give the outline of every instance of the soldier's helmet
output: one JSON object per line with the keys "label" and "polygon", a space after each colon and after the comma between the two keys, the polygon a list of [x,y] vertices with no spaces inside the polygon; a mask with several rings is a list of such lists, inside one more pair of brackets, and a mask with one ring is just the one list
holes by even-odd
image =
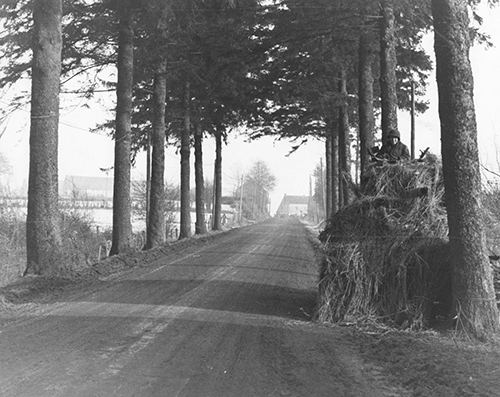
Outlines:
{"label": "soldier's helmet", "polygon": [[398,138],[396,139],[400,140],[400,134],[398,130],[394,129],[390,129],[387,136],[389,138],[387,139],[394,138]]}

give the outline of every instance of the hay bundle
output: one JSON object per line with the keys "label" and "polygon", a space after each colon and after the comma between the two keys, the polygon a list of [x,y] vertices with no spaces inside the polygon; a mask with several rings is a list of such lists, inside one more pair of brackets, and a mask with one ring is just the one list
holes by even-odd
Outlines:
{"label": "hay bundle", "polygon": [[447,265],[446,242],[447,233],[446,212],[443,203],[444,190],[442,182],[440,165],[433,158],[423,163],[387,164],[369,168],[359,196],[356,201],[333,216],[320,236],[325,246],[325,254],[320,276],[320,294],[319,319],[323,321],[338,321],[365,316],[374,316],[390,320],[397,324],[417,328],[429,321],[436,309],[435,302],[439,300],[445,306],[449,303],[440,294],[449,299],[449,270]]}

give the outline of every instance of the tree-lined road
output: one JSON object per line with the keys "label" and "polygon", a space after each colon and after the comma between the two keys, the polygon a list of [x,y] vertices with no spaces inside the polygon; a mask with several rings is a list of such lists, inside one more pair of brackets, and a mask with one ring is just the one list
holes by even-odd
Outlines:
{"label": "tree-lined road", "polygon": [[294,219],[271,221],[220,235],[209,243],[182,254],[167,255],[148,267],[127,272],[102,282],[98,289],[70,295],[56,303],[46,305],[35,314],[13,322],[4,313],[0,333],[0,396],[328,396],[357,396],[396,395],[400,392],[390,388],[376,369],[363,363],[352,346],[338,329],[311,323],[316,301],[317,267],[305,227]]}

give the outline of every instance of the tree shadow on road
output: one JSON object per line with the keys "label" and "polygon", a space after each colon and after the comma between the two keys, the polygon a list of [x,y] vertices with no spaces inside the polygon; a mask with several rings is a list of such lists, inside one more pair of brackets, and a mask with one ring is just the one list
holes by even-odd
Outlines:
{"label": "tree shadow on road", "polygon": [[198,280],[124,280],[122,281],[114,281],[108,288],[102,289],[90,295],[74,297],[70,299],[63,299],[59,302],[85,302],[118,304],[127,305],[139,305],[176,306],[218,311],[236,312],[250,314],[279,317],[285,319],[308,321],[313,317],[316,303],[316,290],[310,289],[300,289],[266,284],[221,280],[208,281]]}

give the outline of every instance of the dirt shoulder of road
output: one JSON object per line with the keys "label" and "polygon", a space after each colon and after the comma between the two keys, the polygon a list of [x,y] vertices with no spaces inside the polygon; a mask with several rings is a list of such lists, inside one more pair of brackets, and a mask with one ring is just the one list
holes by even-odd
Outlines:
{"label": "dirt shoulder of road", "polygon": [[411,331],[399,331],[391,329],[375,331],[369,331],[353,328],[351,333],[353,340],[359,347],[361,356],[368,362],[373,363],[383,370],[384,375],[394,382],[399,384],[414,396],[500,396],[500,346],[499,342],[489,343],[481,343],[468,340],[464,337],[450,334],[446,335],[430,331],[417,332]]}
{"label": "dirt shoulder of road", "polygon": [[166,243],[161,246],[145,251],[136,251],[107,258],[90,266],[74,269],[62,269],[58,274],[51,276],[36,276],[28,275],[6,286],[0,288],[0,311],[5,310],[11,311],[15,309],[20,310],[31,307],[35,304],[50,303],[64,296],[82,291],[87,292],[101,285],[100,280],[109,279],[135,269],[154,266],[161,258],[183,255],[231,232],[236,229],[230,229],[222,231],[212,232],[202,235],[195,235],[190,238]]}

